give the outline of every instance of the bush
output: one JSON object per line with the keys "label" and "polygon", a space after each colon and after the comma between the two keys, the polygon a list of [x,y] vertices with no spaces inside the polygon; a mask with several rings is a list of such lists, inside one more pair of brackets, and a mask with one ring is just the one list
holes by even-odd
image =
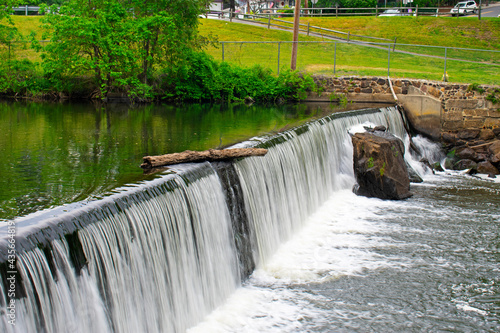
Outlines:
{"label": "bush", "polygon": [[273,76],[271,70],[258,66],[243,68],[231,65],[225,62],[218,64],[209,55],[200,52],[192,54],[187,62],[173,70],[160,76],[159,90],[157,92],[161,98],[180,101],[240,101],[248,97],[258,102],[274,102],[278,100],[299,100],[304,98],[307,91],[313,90],[315,86],[311,77],[307,75],[302,75],[297,72],[289,71],[284,71],[278,76]]}

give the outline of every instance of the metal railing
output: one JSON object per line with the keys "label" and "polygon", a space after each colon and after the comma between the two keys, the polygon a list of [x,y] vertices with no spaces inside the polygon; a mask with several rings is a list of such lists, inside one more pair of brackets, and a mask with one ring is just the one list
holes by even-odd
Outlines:
{"label": "metal railing", "polygon": [[[328,17],[351,16],[412,16],[416,17],[421,16],[430,16],[434,17],[447,16],[452,16],[450,12],[451,7],[420,7],[417,5],[413,7],[378,7],[380,6],[361,8],[344,8],[340,7],[318,8],[301,8],[300,13],[300,17]],[[232,10],[214,11],[207,13],[206,16],[216,16],[219,18],[233,18],[242,20],[249,19],[275,17],[281,18],[288,17],[293,17],[293,9],[276,8],[264,9],[257,13],[252,13],[232,12]],[[481,18],[481,12],[484,6],[480,4],[477,10],[479,21]],[[397,10],[397,13],[385,13],[386,10]]]}
{"label": "metal railing", "polygon": [[[346,32],[329,29],[318,26],[314,26],[309,23],[305,24],[299,22],[299,31],[307,34],[307,36],[314,35],[326,38],[345,40],[349,42],[352,38],[357,38],[371,41],[374,40],[386,42],[392,42],[396,43],[397,39],[391,39],[368,36],[353,34],[350,31]],[[285,20],[278,19],[271,16],[255,15],[244,15],[248,18],[234,18],[235,20],[248,21],[254,24],[264,25],[269,29],[273,27],[289,30],[293,30],[293,22]]]}
{"label": "metal railing", "polygon": [[[351,74],[364,75],[385,76],[392,73],[394,76],[460,82],[478,82],[482,84],[498,84],[500,80],[500,51],[496,50],[474,49],[397,43],[396,41],[377,42],[373,41],[363,41],[345,36],[345,39],[322,41],[299,41],[297,69],[309,72],[330,75],[347,75]],[[278,73],[289,66],[292,41],[246,42],[236,42],[226,41],[219,43],[220,47],[206,49],[217,60],[233,63],[243,67],[258,65],[269,68]],[[0,44],[0,57],[4,59],[15,60],[27,59],[38,62],[40,55],[31,49],[31,43],[26,41]],[[51,41],[39,41],[43,46]]]}
{"label": "metal railing", "polygon": [[[398,76],[447,81],[451,78],[461,77],[468,82],[476,82],[496,84],[500,81],[500,51],[479,49],[406,44],[338,40],[336,41],[299,41],[298,69],[310,72],[336,75],[340,73],[345,74],[355,73],[362,75],[390,75],[392,71]],[[291,51],[291,41],[253,42],[227,42],[220,42],[220,55],[216,59],[233,63],[243,67],[255,65],[259,65],[270,68],[278,73],[285,68],[289,68],[289,62]]]}

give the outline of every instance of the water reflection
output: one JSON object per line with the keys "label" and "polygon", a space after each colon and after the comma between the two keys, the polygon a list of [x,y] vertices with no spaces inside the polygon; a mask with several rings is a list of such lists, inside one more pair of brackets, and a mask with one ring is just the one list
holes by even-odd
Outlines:
{"label": "water reflection", "polygon": [[202,150],[217,147],[224,147],[251,137],[293,126],[310,118],[339,110],[329,104],[273,106],[268,107],[237,105],[185,105],[177,107],[160,105],[132,106],[121,104],[100,105],[80,104],[0,103],[0,152],[2,159],[0,166],[0,220],[23,215],[42,209],[99,195],[124,184],[146,179],[139,167],[143,156],[169,153],[189,150]]}

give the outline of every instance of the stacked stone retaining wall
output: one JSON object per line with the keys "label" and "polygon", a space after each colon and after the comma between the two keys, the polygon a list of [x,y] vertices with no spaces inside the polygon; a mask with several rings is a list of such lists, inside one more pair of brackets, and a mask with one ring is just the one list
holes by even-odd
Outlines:
{"label": "stacked stone retaining wall", "polygon": [[452,156],[447,167],[458,169],[469,169],[492,175],[500,174],[500,86],[469,84],[458,84],[425,80],[403,79],[391,79],[392,90],[387,77],[332,77],[316,76],[315,79],[319,87],[323,87],[326,97],[346,96],[349,101],[395,102],[393,91],[404,108],[407,115],[414,128],[441,142]]}
{"label": "stacked stone retaining wall", "polygon": [[[493,104],[494,99],[500,100],[500,86],[460,84],[424,80],[404,79],[391,79],[395,95],[419,95],[433,97],[441,102],[441,132],[456,132],[466,129],[492,129],[500,127],[500,103]],[[357,95],[365,95],[363,99],[375,101],[388,101],[392,93],[387,77],[335,77],[315,76],[316,83],[325,88],[325,92],[348,95],[348,99],[356,99]]]}

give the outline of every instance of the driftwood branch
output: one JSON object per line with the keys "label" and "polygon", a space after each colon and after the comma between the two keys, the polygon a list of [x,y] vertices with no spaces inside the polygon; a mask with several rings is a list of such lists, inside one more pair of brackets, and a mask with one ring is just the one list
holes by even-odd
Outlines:
{"label": "driftwood branch", "polygon": [[262,156],[267,153],[267,149],[259,148],[236,148],[232,149],[217,150],[213,149],[203,151],[189,151],[189,150],[179,153],[154,156],[147,156],[143,157],[143,163],[141,164],[141,168],[146,169],[182,163],[224,160],[252,156]]}

